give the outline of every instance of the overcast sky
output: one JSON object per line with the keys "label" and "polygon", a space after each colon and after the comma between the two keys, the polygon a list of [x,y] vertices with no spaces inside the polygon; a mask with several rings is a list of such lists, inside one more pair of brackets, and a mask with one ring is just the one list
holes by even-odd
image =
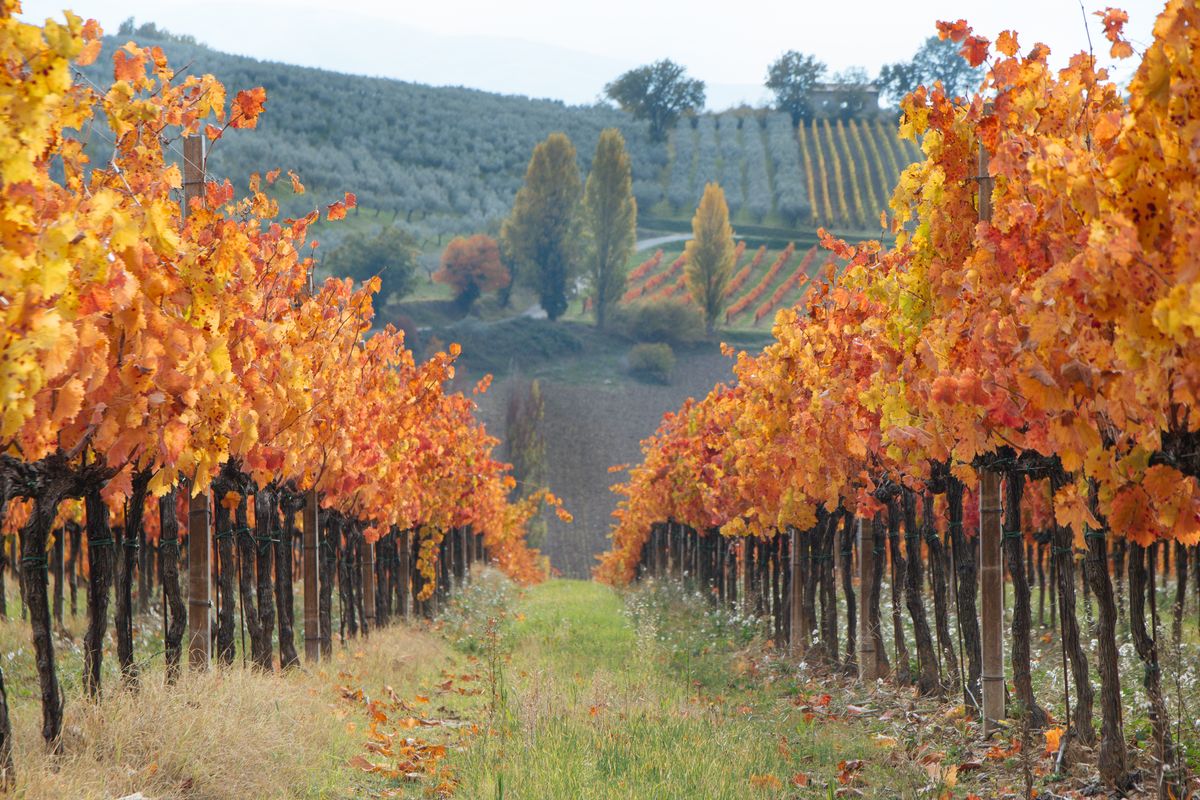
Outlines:
{"label": "overcast sky", "polygon": [[[1080,0],[889,0],[885,2],[798,2],[794,0],[603,0],[435,0],[417,3],[382,0],[241,0],[237,2],[154,0],[24,0],[26,18],[57,16],[64,5],[82,16],[97,18],[110,33],[129,15],[179,33],[187,33],[218,49],[265,59],[436,84],[451,84],[586,103],[598,98],[604,83],[623,70],[667,56],[685,65],[691,75],[708,82],[710,108],[763,100],[766,65],[789,48],[814,54],[833,70],[862,65],[873,76],[882,64],[909,58],[939,19],[965,18],[989,39],[1005,28],[1018,31],[1022,47],[1045,41],[1060,60],[1088,46]],[[1099,21],[1092,13],[1114,2],[1130,12],[1129,34],[1137,47],[1147,42],[1162,0],[1110,0],[1100,3],[1083,0],[1097,55],[1108,56]],[[1118,74],[1129,75],[1129,61]]]}

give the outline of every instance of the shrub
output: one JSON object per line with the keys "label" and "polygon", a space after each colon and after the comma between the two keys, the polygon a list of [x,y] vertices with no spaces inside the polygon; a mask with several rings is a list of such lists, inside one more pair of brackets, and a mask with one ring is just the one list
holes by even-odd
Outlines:
{"label": "shrub", "polygon": [[660,342],[679,343],[697,341],[704,337],[703,320],[697,307],[680,300],[662,300],[636,303],[622,311],[618,324],[627,335],[639,342]]}
{"label": "shrub", "polygon": [[481,293],[507,287],[511,281],[508,269],[502,264],[497,241],[483,233],[468,237],[458,237],[452,240],[446,248],[440,262],[440,268],[432,276],[432,281],[449,285],[454,290],[456,303],[464,310],[468,310]]}
{"label": "shrub", "polygon": [[628,360],[630,373],[646,380],[665,384],[669,384],[676,361],[671,345],[664,343],[643,344],[634,345],[630,352]]}

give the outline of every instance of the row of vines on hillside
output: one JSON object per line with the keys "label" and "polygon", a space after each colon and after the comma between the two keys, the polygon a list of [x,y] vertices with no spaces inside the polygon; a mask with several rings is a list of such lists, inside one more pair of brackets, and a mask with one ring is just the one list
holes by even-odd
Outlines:
{"label": "row of vines on hillside", "polygon": [[900,163],[913,155],[882,120],[833,122],[824,119],[794,127],[787,114],[771,112],[758,115],[727,114],[680,120],[671,137],[674,156],[664,179],[668,201],[674,212],[693,209],[706,182],[717,182],[724,188],[731,215],[750,221],[790,225],[821,223],[860,228],[874,223],[888,185],[900,174]]}
{"label": "row of vines on hillside", "polygon": [[[988,69],[979,91],[964,100],[924,86],[904,98],[901,134],[921,143],[925,157],[905,170],[891,200],[891,248],[872,241],[853,246],[823,233],[823,244],[844,267],[812,279],[800,303],[775,315],[774,342],[759,355],[739,354],[732,382],[666,416],[623,486],[611,551],[603,557],[598,576],[619,583],[681,563],[726,600],[741,587],[807,661],[889,678],[927,695],[956,694],[986,730],[1005,716],[1003,670],[981,660],[998,654],[980,625],[1000,626],[1001,558],[1013,591],[1007,648],[1012,687],[1008,715],[1057,746],[1056,765],[1093,754],[1103,782],[1123,792],[1148,775],[1159,798],[1191,795],[1178,734],[1195,726],[1169,714],[1155,590],[1159,561],[1174,559],[1177,631],[1200,532],[1200,284],[1194,245],[1200,235],[1200,58],[1200,9],[1185,0],[1169,0],[1127,89],[1117,86],[1086,52],[1053,71],[1044,44],[1020,53],[1016,33],[1004,30],[992,44],[962,21],[937,24],[941,36],[960,44],[964,59]],[[1051,570],[1064,703],[1054,709],[1032,682],[1031,572]],[[1114,59],[1134,54],[1121,32],[1127,15],[1110,8],[1100,14]],[[1118,613],[1128,616],[1128,650],[1142,665],[1142,674],[1123,672],[1118,660]],[[1131,752],[1125,721],[1144,713],[1152,754]],[[819,163],[839,169],[829,125],[810,137]],[[1077,606],[1077,586],[1098,619],[1084,632]],[[847,617],[846,649],[839,643],[838,579]],[[1144,700],[1130,706],[1121,684],[1139,680]],[[881,618],[884,588],[890,591],[891,619]]]}
{"label": "row of vines on hillside", "polygon": [[[178,556],[185,546],[196,564],[213,557],[219,597],[230,598],[238,585],[259,668],[271,669],[276,604],[280,666],[296,665],[292,619],[292,557],[299,512],[322,516],[325,610],[335,569],[343,570],[339,591],[354,594],[380,558],[390,571],[399,548],[410,554],[415,600],[431,598],[450,547],[461,554],[481,543],[493,561],[520,581],[536,581],[545,574],[544,560],[524,544],[525,524],[548,493],[510,505],[513,482],[467,397],[448,390],[458,346],[420,363],[391,326],[372,334],[374,278],[362,286],[332,279],[313,287],[310,230],[320,214],[281,220],[271,193],[281,171],[250,176],[248,193],[238,198],[230,181],[204,181],[205,143],[217,147],[227,131],[255,129],[267,98],[262,88],[227,94],[213,76],[176,74],[160,50],[128,44],[113,57],[114,82],[108,91],[74,80],[74,68],[98,57],[100,26],[71,15],[41,28],[16,20],[14,0],[4,0],[0,17],[0,95],[7,110],[0,141],[0,269],[5,334],[0,338],[0,518],[10,503],[18,525],[21,592],[31,620],[46,744],[62,749],[62,702],[47,586],[48,557],[72,526],[58,516],[65,501],[82,501],[70,523],[84,535],[65,550],[88,577],[84,687],[98,695],[110,593],[115,579],[117,652],[126,683],[136,680],[131,618],[131,586],[143,540],[157,536],[169,675],[178,671],[185,616],[210,614],[202,597],[186,596],[179,585]],[[223,603],[217,623],[218,660],[232,659],[232,603]],[[0,768],[11,782],[11,735],[0,685]],[[111,144],[108,160],[88,164],[77,130]],[[350,193],[326,208],[325,220],[341,220],[356,200]],[[300,178],[291,172],[282,183],[302,194]],[[183,170],[165,158],[182,147]],[[215,548],[209,548],[210,516],[215,520]]]}

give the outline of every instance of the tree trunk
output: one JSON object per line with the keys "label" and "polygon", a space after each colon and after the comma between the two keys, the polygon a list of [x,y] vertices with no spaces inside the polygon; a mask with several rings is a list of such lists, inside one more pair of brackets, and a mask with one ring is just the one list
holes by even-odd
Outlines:
{"label": "tree trunk", "polygon": [[942,692],[937,657],[926,615],[921,590],[923,579],[923,563],[921,549],[921,533],[916,520],[916,495],[905,487],[902,491],[907,563],[905,589],[906,606],[913,624],[914,636],[917,648],[919,674],[917,684],[920,695],[930,695]]}
{"label": "tree trunk", "polygon": [[926,492],[924,496],[922,521],[925,540],[930,554],[931,579],[934,601],[935,630],[946,673],[945,686],[958,686],[961,681],[958,661],[949,627],[947,593],[946,562],[945,550],[936,530],[933,506],[933,495]]}
{"label": "tree trunk", "polygon": [[91,697],[98,697],[100,693],[104,638],[106,634],[108,619],[109,591],[111,586],[114,538],[109,523],[108,510],[101,496],[100,487],[92,484],[84,494],[88,548],[89,579],[88,584],[88,624],[84,642],[83,686]]}
{"label": "tree trunk", "polygon": [[1115,635],[1117,615],[1112,583],[1107,570],[1108,552],[1105,531],[1088,531],[1086,535],[1088,554],[1085,563],[1085,574],[1096,597],[1099,623],[1096,633],[1097,641],[1097,663],[1100,680],[1100,692],[1102,723],[1098,754],[1098,769],[1104,782],[1123,791],[1129,785],[1127,754],[1123,725],[1119,664]]}
{"label": "tree trunk", "polygon": [[163,595],[164,617],[164,647],[168,681],[174,681],[179,674],[183,640],[187,619],[186,607],[182,597],[179,581],[179,556],[180,552],[179,525],[176,503],[178,488],[172,487],[159,501],[160,526],[159,559],[159,574]]}
{"label": "tree trunk", "polygon": [[907,685],[913,682],[910,659],[904,632],[901,609],[903,588],[906,582],[906,563],[900,547],[900,515],[894,498],[889,498],[887,505],[888,515],[888,541],[892,565],[891,570],[891,591],[895,657],[895,682],[901,685]]}
{"label": "tree trunk", "polygon": [[261,670],[268,672],[273,671],[273,651],[271,637],[275,622],[273,588],[273,539],[273,527],[275,520],[275,494],[273,488],[267,487],[259,490],[255,495],[256,593],[258,618],[262,634],[254,661]]}
{"label": "tree trunk", "polygon": [[1024,474],[1013,469],[1008,471],[1005,482],[1006,495],[1003,539],[1014,596],[1011,664],[1013,668],[1013,679],[1016,697],[1023,714],[1027,714],[1030,729],[1044,729],[1048,719],[1046,712],[1037,704],[1032,690],[1030,659],[1030,632],[1031,620],[1030,593],[1024,567],[1021,521],[1021,501],[1023,493]]}
{"label": "tree trunk", "polygon": [[1144,667],[1144,685],[1149,703],[1148,714],[1156,744],[1161,773],[1158,783],[1159,798],[1184,797],[1176,772],[1176,756],[1170,729],[1170,721],[1162,691],[1157,649],[1157,644],[1146,628],[1145,610],[1148,588],[1146,565],[1153,556],[1151,551],[1130,540],[1128,547],[1130,623],[1135,647]]}
{"label": "tree trunk", "polygon": [[975,551],[963,530],[963,484],[951,475],[947,480],[948,523],[956,581],[956,607],[959,633],[965,661],[966,679],[963,683],[964,703],[966,709],[979,713],[982,707],[981,682],[982,663],[981,658],[981,634],[977,609],[976,593],[978,584]]}
{"label": "tree trunk", "polygon": [[133,630],[133,607],[132,586],[140,545],[143,538],[143,521],[148,488],[153,473],[149,470],[141,470],[134,473],[131,494],[125,508],[125,525],[123,530],[120,550],[121,560],[116,576],[116,596],[115,623],[117,639],[117,653],[123,681],[128,685],[136,681],[138,672],[134,657]]}

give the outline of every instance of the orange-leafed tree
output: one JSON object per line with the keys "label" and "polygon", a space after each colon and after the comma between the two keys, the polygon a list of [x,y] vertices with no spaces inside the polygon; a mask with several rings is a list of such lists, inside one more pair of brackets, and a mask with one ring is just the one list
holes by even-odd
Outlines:
{"label": "orange-leafed tree", "polygon": [[491,237],[484,234],[477,234],[470,237],[457,237],[448,244],[442,256],[440,267],[433,275],[433,281],[449,285],[455,292],[455,301],[464,312],[468,311],[481,294],[508,286],[511,280],[511,276],[501,260],[498,243]]}

